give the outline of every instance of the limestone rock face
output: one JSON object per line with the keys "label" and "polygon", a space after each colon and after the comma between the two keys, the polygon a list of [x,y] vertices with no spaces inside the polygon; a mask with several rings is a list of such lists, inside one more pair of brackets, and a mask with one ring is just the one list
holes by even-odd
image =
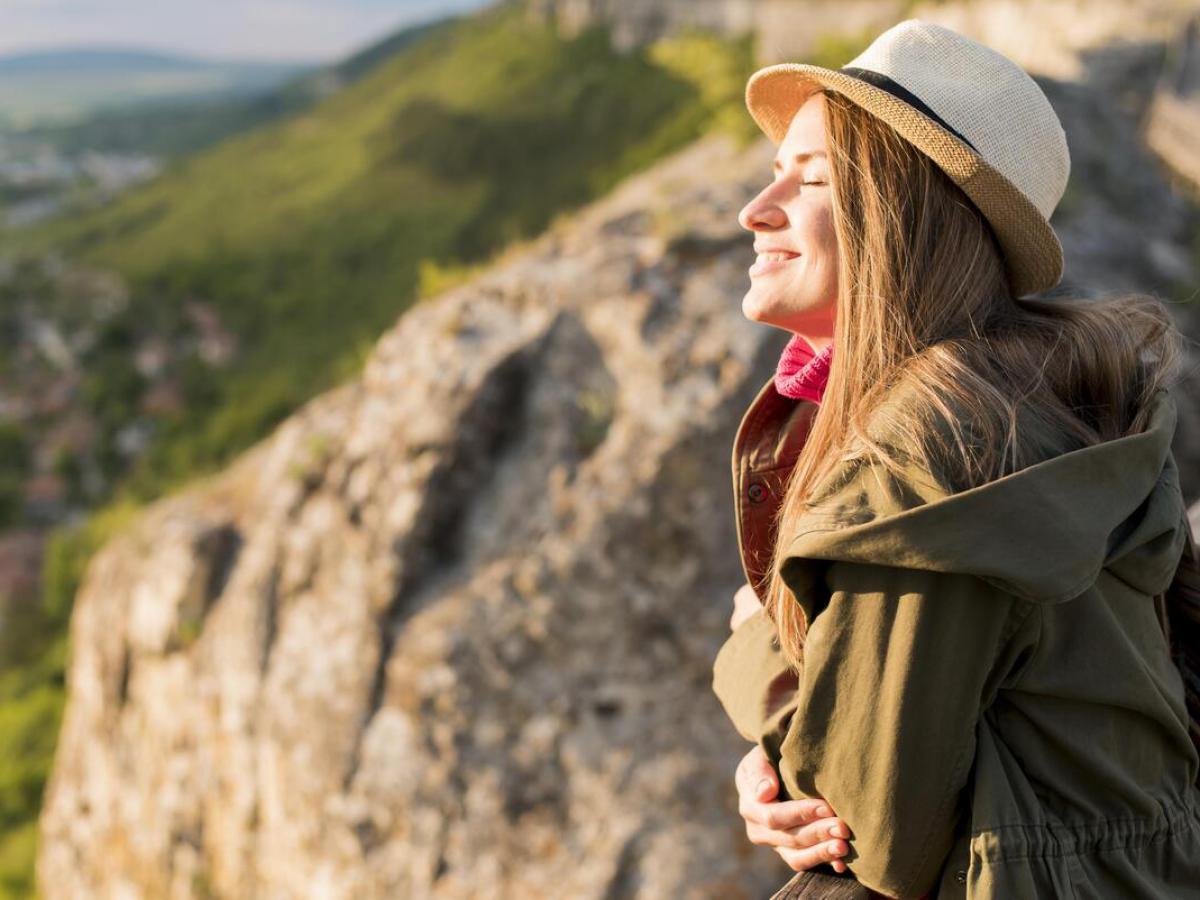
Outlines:
{"label": "limestone rock face", "polygon": [[841,0],[836,4],[809,0],[523,0],[529,19],[551,25],[568,38],[591,26],[609,27],[614,48],[624,52],[693,27],[733,36],[751,33],[759,62],[800,61],[822,51],[827,41],[867,44],[875,35],[904,18],[917,18],[945,25],[997,49],[1036,75],[1076,81],[1085,76],[1090,52],[1115,43],[1131,47],[1171,40],[1197,11],[1192,0],[1090,0],[1086,5],[1074,0]]}
{"label": "limestone rock face", "polygon": [[742,579],[731,515],[730,445],[740,414],[771,370],[786,334],[745,320],[740,309],[753,242],[735,219],[773,150],[763,143],[740,155],[725,139],[701,143],[493,267],[486,275],[410,312],[380,341],[360,378],[312,401],[219,476],[157,504],[91,562],[73,616],[69,706],[44,814],[40,875],[47,897],[473,897],[762,896],[790,873],[773,853],[746,843],[731,776],[744,746],[710,693],[711,667]]}

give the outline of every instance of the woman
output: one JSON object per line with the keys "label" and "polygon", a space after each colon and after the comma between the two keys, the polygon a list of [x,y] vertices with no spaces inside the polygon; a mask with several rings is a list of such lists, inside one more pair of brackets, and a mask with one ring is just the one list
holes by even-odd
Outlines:
{"label": "woman", "polygon": [[1169,583],[1190,533],[1170,445],[1177,413],[1168,387],[1178,377],[1182,340],[1160,300],[1140,295],[1091,300],[1025,298],[1058,284],[1062,249],[1047,220],[1065,188],[1070,160],[1059,120],[1033,79],[1003,56],[944,27],[909,19],[886,31],[841,71],[785,63],[755,72],[747,86],[749,112],[778,146],[772,181],[740,214],[760,253],[742,309],[748,317],[793,332],[776,371],[745,413],[732,452],[739,542],[747,583],[735,598],[732,633],[715,660],[713,688],[740,734],[757,745],[738,768],[737,783],[751,841],[776,847],[792,869],[846,872],[876,896],[912,898],[1200,897],[1200,759],[1190,739],[1182,682],[1169,657],[1152,598]]}

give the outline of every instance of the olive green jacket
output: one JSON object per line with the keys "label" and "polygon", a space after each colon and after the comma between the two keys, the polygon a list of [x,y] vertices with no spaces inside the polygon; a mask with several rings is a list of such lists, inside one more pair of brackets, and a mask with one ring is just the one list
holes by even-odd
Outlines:
{"label": "olive green jacket", "polygon": [[[1188,520],[1170,445],[1177,421],[1174,399],[1162,390],[1147,431],[1049,458],[979,487],[952,493],[915,468],[897,480],[868,465],[846,465],[829,497],[788,536],[781,572],[802,606],[809,627],[801,673],[791,672],[779,651],[772,623],[761,610],[742,623],[719,650],[712,687],[740,735],[761,745],[781,773],[781,799],[822,796],[853,831],[846,865],[861,883],[888,896],[906,898],[1200,898],[1200,761],[1189,737],[1181,676],[1169,658],[1152,597],[1169,583],[1184,545]],[[784,480],[807,433],[817,405],[781,397],[768,380],[744,416],[734,444],[733,467],[739,546],[747,580],[760,591]]]}

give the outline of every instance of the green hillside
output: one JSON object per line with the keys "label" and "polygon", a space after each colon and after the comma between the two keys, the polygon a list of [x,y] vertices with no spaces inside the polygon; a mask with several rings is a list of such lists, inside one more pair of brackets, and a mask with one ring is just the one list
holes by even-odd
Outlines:
{"label": "green hillside", "polygon": [[358,82],[298,116],[233,138],[173,166],[164,176],[103,208],[12,237],[34,247],[56,246],[86,263],[115,268],[131,282],[136,297],[124,319],[100,343],[112,351],[94,362],[98,388],[138,382],[127,377],[129,337],[148,328],[171,332],[184,297],[211,302],[247,350],[229,371],[191,371],[187,415],[161,423],[160,438],[129,484],[141,498],[156,495],[169,484],[224,463],[306,399],[354,370],[366,349],[440,272],[482,263],[507,244],[542,232],[555,215],[604,194],[621,179],[723,122],[745,130],[740,91],[751,68],[750,41],[724,42],[694,34],[627,55],[613,53],[606,29],[595,28],[570,41],[526,22],[519,6],[510,2],[462,19],[400,52]]}

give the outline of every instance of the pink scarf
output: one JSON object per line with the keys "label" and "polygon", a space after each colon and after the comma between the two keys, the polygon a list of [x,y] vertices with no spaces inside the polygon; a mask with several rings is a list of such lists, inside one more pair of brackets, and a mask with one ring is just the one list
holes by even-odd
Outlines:
{"label": "pink scarf", "polygon": [[799,334],[794,333],[782,352],[778,362],[774,379],[775,388],[781,395],[795,399],[804,399],[820,403],[828,378],[833,348],[832,340],[818,353],[814,353],[812,345]]}

